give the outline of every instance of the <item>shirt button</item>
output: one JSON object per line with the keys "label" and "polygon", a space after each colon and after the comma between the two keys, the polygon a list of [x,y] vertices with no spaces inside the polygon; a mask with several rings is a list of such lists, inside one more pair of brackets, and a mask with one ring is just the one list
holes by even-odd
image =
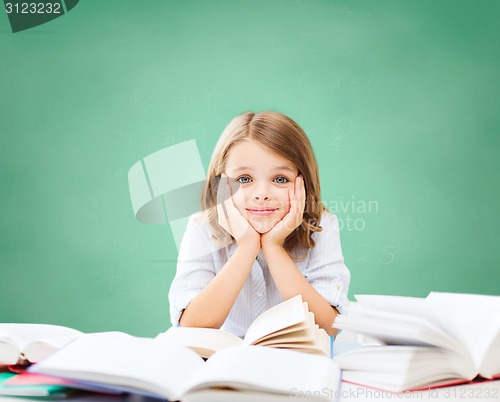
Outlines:
{"label": "shirt button", "polygon": [[258,292],[257,295],[258,297],[262,297],[263,296],[263,292]]}

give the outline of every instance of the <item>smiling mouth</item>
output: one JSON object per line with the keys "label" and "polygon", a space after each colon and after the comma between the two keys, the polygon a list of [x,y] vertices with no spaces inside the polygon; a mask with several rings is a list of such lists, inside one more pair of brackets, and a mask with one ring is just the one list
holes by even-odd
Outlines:
{"label": "smiling mouth", "polygon": [[271,208],[255,209],[247,208],[247,211],[256,216],[268,216],[270,215],[278,209],[276,208]]}

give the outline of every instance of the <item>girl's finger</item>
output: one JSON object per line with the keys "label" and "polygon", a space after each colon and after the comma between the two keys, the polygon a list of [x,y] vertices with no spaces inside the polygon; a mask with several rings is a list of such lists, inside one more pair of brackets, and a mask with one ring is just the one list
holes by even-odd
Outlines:
{"label": "girl's finger", "polygon": [[305,202],[306,196],[304,180],[302,176],[300,174],[300,181],[298,194],[299,204],[301,210],[304,211],[305,206]]}
{"label": "girl's finger", "polygon": [[217,207],[219,216],[227,222],[229,219],[228,204],[225,202],[229,199],[230,201],[231,197],[229,191],[229,187],[227,181],[227,176],[223,173],[221,176],[217,193]]}
{"label": "girl's finger", "polygon": [[223,206],[226,212],[226,217],[227,215],[227,211],[231,211],[232,203],[232,198],[230,185],[228,176],[224,173],[222,173],[221,176],[221,185],[223,186],[222,195],[221,199],[219,200]]}
{"label": "girl's finger", "polygon": [[294,190],[292,189],[289,190],[290,207],[290,211],[291,213],[295,213],[297,208],[297,202]]}
{"label": "girl's finger", "polygon": [[235,204],[244,205],[245,205],[245,201],[244,197],[243,192],[238,190],[232,195],[232,199],[231,200],[233,203],[234,208],[236,209],[236,208]]}
{"label": "girl's finger", "polygon": [[219,181],[219,184],[217,192],[217,204],[220,204],[224,202],[227,198],[228,193],[227,178],[224,174],[222,174]]}
{"label": "girl's finger", "polygon": [[228,195],[231,196],[231,189],[230,185],[229,178],[225,173],[222,173],[221,176],[224,180],[226,188],[227,188]]}
{"label": "girl's finger", "polygon": [[300,206],[299,204],[300,202],[300,176],[297,176],[295,183],[294,190],[295,208],[296,212]]}
{"label": "girl's finger", "polygon": [[219,217],[223,217],[227,222],[228,219],[228,214],[227,210],[225,206],[225,203],[220,203],[222,204],[218,204],[218,213]]}

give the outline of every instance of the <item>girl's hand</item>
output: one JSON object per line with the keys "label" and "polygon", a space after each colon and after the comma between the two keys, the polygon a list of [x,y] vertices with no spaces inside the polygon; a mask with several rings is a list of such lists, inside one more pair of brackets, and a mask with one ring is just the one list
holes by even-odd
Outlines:
{"label": "girl's hand", "polygon": [[300,174],[295,180],[294,185],[294,189],[289,189],[290,210],[270,231],[262,235],[261,236],[261,243],[263,248],[269,246],[278,246],[282,247],[287,236],[295,230],[302,223],[306,197],[303,177]]}
{"label": "girl's hand", "polygon": [[260,249],[260,234],[256,232],[247,220],[234,205],[233,198],[237,199],[244,196],[241,191],[236,191],[233,196],[228,176],[223,173],[220,180],[217,196],[218,224],[233,236],[238,244],[255,248],[256,248],[256,255]]}

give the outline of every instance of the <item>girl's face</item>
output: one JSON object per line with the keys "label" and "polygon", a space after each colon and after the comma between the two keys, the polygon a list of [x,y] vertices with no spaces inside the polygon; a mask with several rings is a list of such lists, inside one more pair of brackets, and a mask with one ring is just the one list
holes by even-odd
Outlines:
{"label": "girl's face", "polygon": [[237,191],[242,191],[244,201],[235,201],[235,206],[257,232],[263,234],[272,229],[290,210],[289,190],[293,189],[295,180],[298,175],[298,169],[293,163],[281,156],[267,150],[262,145],[252,140],[233,145],[228,154],[226,162],[226,175],[240,187]]}

